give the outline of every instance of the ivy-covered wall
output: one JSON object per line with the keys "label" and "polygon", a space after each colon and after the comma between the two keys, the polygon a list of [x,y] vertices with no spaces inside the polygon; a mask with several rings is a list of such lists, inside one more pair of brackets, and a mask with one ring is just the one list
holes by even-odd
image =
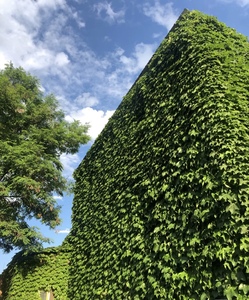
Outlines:
{"label": "ivy-covered wall", "polygon": [[249,239],[248,235],[249,213],[249,46],[247,38],[209,16],[196,11],[185,11],[165,39],[91,148],[75,173],[76,184],[73,208],[73,229],[71,233],[73,247],[69,286],[69,299],[138,299],[196,299],[200,300],[220,298],[235,299],[249,299]]}
{"label": "ivy-covered wall", "polygon": [[67,300],[68,276],[68,270],[70,258],[70,248],[66,246],[61,246],[59,247],[47,248],[40,252],[34,252],[27,254],[20,252],[14,256],[11,262],[2,274],[3,283],[2,287],[3,291],[3,300],[41,300],[40,291],[52,291],[55,300]]}

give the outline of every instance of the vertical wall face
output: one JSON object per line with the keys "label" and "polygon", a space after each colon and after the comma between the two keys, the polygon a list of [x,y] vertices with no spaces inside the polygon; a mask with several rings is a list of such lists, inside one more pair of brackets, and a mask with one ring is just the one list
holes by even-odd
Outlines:
{"label": "vertical wall face", "polygon": [[213,299],[224,294],[229,300],[234,294],[239,299],[248,299],[249,281],[249,240],[248,235],[249,209],[249,45],[246,38],[220,23],[213,18],[195,11],[184,13],[154,55],[84,159],[75,174],[76,184],[73,211],[73,228],[71,236],[74,247],[70,274],[69,299]]}
{"label": "vertical wall face", "polygon": [[3,285],[2,284],[3,291],[3,300],[39,300],[44,299],[67,300],[68,274],[68,269],[70,257],[70,249],[64,246],[62,247],[48,248],[41,252],[32,253],[25,255],[20,252],[13,259],[6,270],[2,273]]}

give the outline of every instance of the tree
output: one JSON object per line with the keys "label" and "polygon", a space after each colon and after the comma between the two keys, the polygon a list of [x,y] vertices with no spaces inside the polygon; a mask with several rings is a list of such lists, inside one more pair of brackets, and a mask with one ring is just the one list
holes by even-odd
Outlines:
{"label": "tree", "polygon": [[90,138],[87,134],[89,125],[80,125],[78,121],[70,123],[65,120],[64,114],[59,108],[58,100],[52,95],[45,96],[41,91],[38,79],[25,72],[22,68],[16,68],[10,63],[0,73],[0,188],[0,248],[7,252],[15,248],[23,249],[41,246],[42,242],[47,241],[36,228],[29,225],[28,220],[32,218],[38,219],[52,229],[60,223],[59,213],[60,209],[54,198],[54,194],[63,195],[68,186],[68,182],[62,175],[63,167],[59,157],[64,153],[72,154],[77,152],[80,145],[88,142]]}

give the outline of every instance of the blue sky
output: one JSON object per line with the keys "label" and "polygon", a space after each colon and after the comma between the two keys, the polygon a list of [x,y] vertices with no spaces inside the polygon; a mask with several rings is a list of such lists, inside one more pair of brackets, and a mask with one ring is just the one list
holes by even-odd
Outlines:
{"label": "blue sky", "polygon": [[[44,93],[52,93],[56,95],[68,121],[78,119],[83,123],[90,122],[91,128],[89,132],[92,138],[91,142],[81,147],[79,153],[74,155],[65,155],[61,156],[64,166],[64,174],[69,178],[86,153],[137,77],[181,13],[184,8],[195,9],[214,16],[239,32],[249,37],[249,0],[181,0],[176,1],[158,0],[115,0],[110,1],[100,0],[9,0],[0,2],[0,69],[4,68],[5,63],[12,61],[15,67],[20,66],[39,78]],[[57,232],[48,229],[35,222],[31,223],[40,227],[43,234],[53,239],[52,245],[60,245],[71,227],[71,216],[72,196],[66,196],[57,200],[62,207],[61,217],[63,221]],[[14,253],[6,254],[0,253],[0,273],[12,257]]]}

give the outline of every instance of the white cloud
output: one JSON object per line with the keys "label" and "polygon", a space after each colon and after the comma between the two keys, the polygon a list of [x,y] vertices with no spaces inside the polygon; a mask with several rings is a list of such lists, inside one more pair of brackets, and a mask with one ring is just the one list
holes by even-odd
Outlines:
{"label": "white cloud", "polygon": [[63,176],[65,176],[67,178],[72,179],[72,175],[74,171],[80,162],[81,160],[78,154],[65,154],[65,153],[60,156],[61,163],[63,164]]}
{"label": "white cloud", "polygon": [[62,196],[55,195],[52,197],[56,200],[62,200],[63,199]]}
{"label": "white cloud", "polygon": [[56,54],[55,60],[55,64],[59,66],[63,66],[68,64],[70,62],[68,56],[63,52],[59,52],[61,53]]}
{"label": "white cloud", "polygon": [[74,120],[79,120],[82,124],[89,123],[90,127],[88,132],[92,139],[96,139],[99,134],[102,130],[108,121],[111,116],[113,115],[114,111],[115,110],[109,111],[111,110],[107,110],[105,113],[103,110],[96,110],[90,107],[89,107],[84,108],[79,110],[76,110],[69,115],[66,116],[66,120],[70,122]]}
{"label": "white cloud", "polygon": [[0,16],[0,25],[1,29],[0,33],[1,47],[1,54],[0,67],[3,68],[5,63],[9,62],[11,59],[15,63],[20,63],[20,58],[28,55],[34,52],[34,46],[32,36],[26,29],[23,25],[18,22],[14,17],[10,16],[11,12],[10,11],[8,16],[8,10],[4,12],[2,7],[2,3],[0,3],[0,9],[3,13]]}
{"label": "white cloud", "polygon": [[120,10],[115,12],[112,8],[112,7],[111,3],[105,2],[101,2],[95,5],[94,6],[94,10],[97,11],[98,16],[102,18],[106,21],[110,23],[112,23],[116,21],[118,23],[122,23],[124,22],[125,10]]}
{"label": "white cloud", "polygon": [[59,69],[70,62],[68,55],[65,51],[66,45],[71,42],[72,38],[68,34],[63,31],[69,19],[74,19],[79,26],[83,27],[83,23],[75,12],[67,5],[65,0],[38,0],[34,1],[26,0],[19,1],[13,0],[8,1],[0,1],[0,35],[1,45],[0,68],[3,68],[5,63],[12,61],[15,66],[22,66],[25,70],[37,73],[38,77],[52,72],[58,76],[63,75]]}
{"label": "white cloud", "polygon": [[[109,110],[105,111],[101,110],[97,110],[90,107],[84,107],[86,104],[90,104],[94,105],[98,103],[98,99],[90,95],[90,93],[82,93],[71,105],[69,110],[68,108],[68,113],[65,118],[68,122],[72,122],[74,120],[79,120],[83,124],[89,123],[90,127],[88,133],[91,137],[92,141],[94,141],[103,129],[114,112],[114,110]],[[64,168],[63,173],[64,176],[72,180],[72,175],[74,171],[78,166],[81,160],[78,154],[62,154],[60,158]],[[65,101],[66,104],[65,99],[60,99]],[[83,106],[84,108],[79,108]]]}
{"label": "white cloud", "polygon": [[68,228],[60,230],[58,230],[54,231],[57,233],[62,234],[66,234],[70,233],[70,229]]}
{"label": "white cloud", "polygon": [[148,2],[144,5],[143,10],[145,15],[151,18],[152,20],[160,25],[164,26],[169,31],[172,27],[176,21],[178,17],[178,15],[175,11],[173,7],[173,3],[171,2],[163,4],[159,0],[155,0],[153,6],[152,4]]}
{"label": "white cloud", "polygon": [[29,58],[28,55],[23,63],[25,69],[30,70],[34,69],[36,70],[40,70],[50,68],[51,65],[54,65],[54,63],[56,60],[57,54],[52,52],[51,50],[42,48],[36,48],[36,52],[32,53],[32,56],[31,54]]}

